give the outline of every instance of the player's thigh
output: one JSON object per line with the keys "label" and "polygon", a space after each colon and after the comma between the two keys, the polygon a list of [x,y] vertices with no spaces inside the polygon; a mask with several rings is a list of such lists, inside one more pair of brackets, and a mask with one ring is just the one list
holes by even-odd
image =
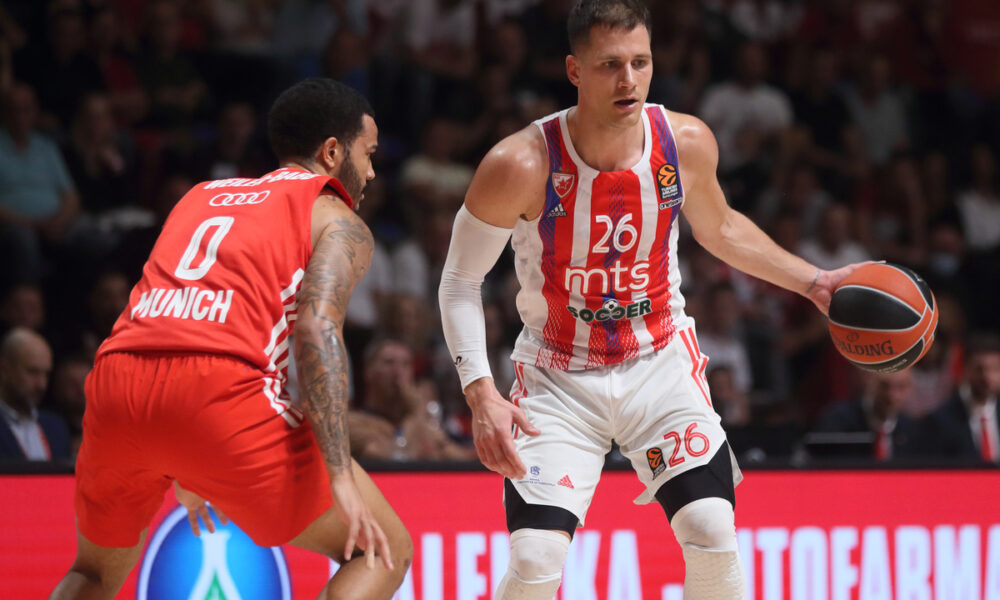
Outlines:
{"label": "player's thigh", "polygon": [[[395,511],[367,473],[352,459],[353,475],[363,501],[372,513],[388,540],[393,561],[398,565],[408,563],[414,551],[411,538],[403,523]],[[343,560],[344,549],[349,535],[349,529],[335,507],[327,510],[306,527],[307,528],[288,543],[293,545],[325,555],[339,562]]]}
{"label": "player's thigh", "polygon": [[717,460],[728,466],[728,477],[736,484],[742,477],[731,455],[719,415],[714,410],[704,373],[707,359],[698,351],[693,329],[682,329],[667,347],[623,371],[615,372],[612,386],[627,398],[615,420],[626,425],[614,431],[622,452],[630,461],[646,491],[636,500],[641,503],[651,503],[664,483],[686,472],[706,466],[721,452],[722,456]]}
{"label": "player's thigh", "polygon": [[147,391],[144,386],[134,385],[132,378],[121,376],[127,372],[139,380],[144,380],[146,364],[131,355],[111,354],[100,359],[88,377],[86,387],[87,407],[83,423],[83,439],[76,465],[74,504],[78,528],[89,542],[102,547],[128,548],[133,546],[161,504],[170,482],[146,442],[149,423],[138,417],[143,412],[134,408]]}
{"label": "player's thigh", "polygon": [[602,471],[605,457],[611,446],[606,378],[601,369],[585,372],[568,372],[518,365],[514,396],[528,419],[541,433],[535,437],[516,432],[515,449],[528,470],[523,478],[508,481],[505,485],[505,506],[511,531],[523,527],[566,530],[560,517],[550,524],[551,513],[540,515],[534,513],[549,511],[546,507],[556,507],[574,515],[579,524],[583,523]]}

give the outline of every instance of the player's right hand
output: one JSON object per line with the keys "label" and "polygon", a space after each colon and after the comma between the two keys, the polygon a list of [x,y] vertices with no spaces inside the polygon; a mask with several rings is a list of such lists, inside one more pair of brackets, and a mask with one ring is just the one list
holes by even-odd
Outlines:
{"label": "player's right hand", "polygon": [[484,466],[510,479],[522,479],[526,474],[526,468],[516,452],[512,435],[512,425],[517,425],[526,435],[538,436],[540,431],[529,422],[521,409],[501,396],[494,384],[492,378],[481,378],[468,385],[465,390],[466,398],[472,413],[472,426],[474,441],[478,456]]}
{"label": "player's right hand", "polygon": [[344,555],[345,561],[350,560],[356,546],[364,550],[366,565],[369,569],[374,568],[376,552],[380,557],[385,567],[391,571],[393,567],[388,540],[366,503],[365,503],[350,471],[332,477],[331,487],[335,506],[344,522],[348,525],[348,536],[345,544]]}

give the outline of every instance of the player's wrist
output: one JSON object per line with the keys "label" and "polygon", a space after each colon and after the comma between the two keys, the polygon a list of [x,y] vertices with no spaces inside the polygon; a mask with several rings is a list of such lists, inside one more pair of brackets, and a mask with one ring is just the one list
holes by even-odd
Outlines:
{"label": "player's wrist", "polygon": [[495,386],[492,377],[488,376],[482,376],[469,383],[464,389],[467,404],[474,409],[491,397],[495,390]]}

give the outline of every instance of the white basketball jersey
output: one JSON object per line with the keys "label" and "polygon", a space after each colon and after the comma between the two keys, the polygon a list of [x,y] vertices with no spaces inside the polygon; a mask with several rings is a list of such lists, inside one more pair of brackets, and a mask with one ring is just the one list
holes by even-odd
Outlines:
{"label": "white basketball jersey", "polygon": [[642,112],[645,145],[641,159],[629,170],[602,173],[582,163],[569,138],[565,110],[535,122],[545,137],[548,150],[550,176],[547,183],[545,206],[537,220],[518,222],[512,236],[517,276],[521,286],[516,303],[524,325],[512,355],[513,360],[552,369],[579,370],[617,363],[664,348],[686,320],[677,261],[677,220],[684,197],[679,175],[677,150],[664,107],[648,103]]}

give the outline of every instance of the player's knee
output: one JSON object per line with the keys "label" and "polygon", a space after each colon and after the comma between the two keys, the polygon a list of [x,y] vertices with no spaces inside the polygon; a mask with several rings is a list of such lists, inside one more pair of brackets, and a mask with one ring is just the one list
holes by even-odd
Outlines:
{"label": "player's knee", "polygon": [[678,542],[684,547],[689,547],[720,552],[737,549],[734,512],[732,506],[727,500],[720,498],[703,498],[689,503],[678,510],[670,523]]}
{"label": "player's knee", "polygon": [[404,528],[401,532],[401,534],[396,536],[390,545],[394,566],[394,570],[398,573],[401,579],[405,575],[412,561],[414,553],[414,547],[412,539],[408,531]]}
{"label": "player's knee", "polygon": [[532,529],[519,529],[512,534],[510,540],[510,569],[519,580],[526,583],[546,582],[560,579],[569,543],[568,537],[560,532]]}

